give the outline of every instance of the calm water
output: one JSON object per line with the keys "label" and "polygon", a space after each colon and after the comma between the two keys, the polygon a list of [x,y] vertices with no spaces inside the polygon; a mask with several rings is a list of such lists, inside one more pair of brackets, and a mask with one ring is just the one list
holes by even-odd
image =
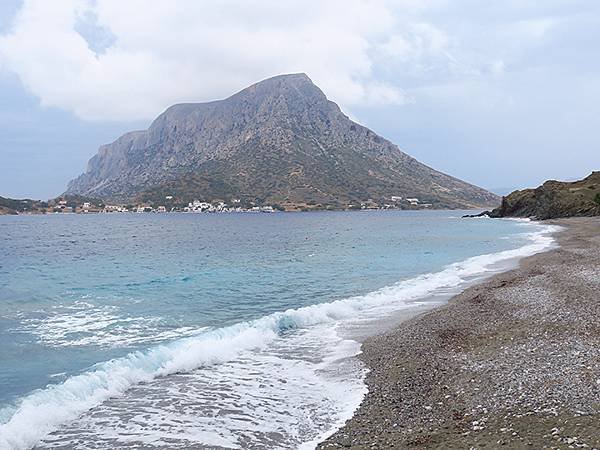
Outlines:
{"label": "calm water", "polygon": [[0,217],[0,448],[54,447],[79,448],[118,446],[265,448],[309,447],[348,418],[364,394],[363,368],[354,357],[361,348],[352,335],[353,326],[376,326],[378,319],[425,305],[435,293],[455,291],[469,281],[496,269],[501,262],[538,251],[552,245],[548,227],[521,221],[487,220],[460,220],[460,212],[329,212],[323,213],[267,214],[58,215],[25,217]]}

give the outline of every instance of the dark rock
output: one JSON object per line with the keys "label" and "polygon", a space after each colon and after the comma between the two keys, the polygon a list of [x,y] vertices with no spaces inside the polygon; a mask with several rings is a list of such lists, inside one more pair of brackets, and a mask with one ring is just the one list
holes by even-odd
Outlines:
{"label": "dark rock", "polygon": [[485,211],[476,215],[470,215],[464,217],[478,217],[486,214],[493,218],[508,217],[528,217],[540,220],[568,217],[587,217],[600,215],[600,171],[596,171],[582,180],[573,182],[547,181],[541,186],[534,189],[527,189],[515,191],[502,198],[501,206],[491,211]]}
{"label": "dark rock", "polygon": [[466,214],[461,217],[464,218],[472,218],[485,217],[489,217],[491,213],[489,212],[491,211],[483,211],[483,212],[476,214]]}

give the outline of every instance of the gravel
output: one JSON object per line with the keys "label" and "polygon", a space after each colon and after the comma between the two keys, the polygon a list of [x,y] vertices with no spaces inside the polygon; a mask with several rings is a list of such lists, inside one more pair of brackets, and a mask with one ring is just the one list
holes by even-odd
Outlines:
{"label": "gravel", "polygon": [[551,221],[567,228],[557,236],[561,248],[524,259],[519,268],[499,275],[456,296],[446,305],[402,323],[394,331],[370,338],[364,343],[361,357],[370,370],[366,380],[370,391],[352,419],[318,447],[323,449],[344,448],[401,448],[476,449],[507,448],[558,449],[579,448],[600,449],[600,217],[563,219]]}

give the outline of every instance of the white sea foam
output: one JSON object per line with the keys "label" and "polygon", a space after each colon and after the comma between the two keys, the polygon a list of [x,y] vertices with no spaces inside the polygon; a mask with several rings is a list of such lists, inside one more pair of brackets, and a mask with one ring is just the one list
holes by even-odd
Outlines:
{"label": "white sea foam", "polygon": [[[14,409],[0,410],[0,418],[5,418],[0,427],[0,448],[27,448],[33,446],[54,430],[108,400],[120,397],[129,389],[134,388],[143,382],[152,383],[155,379],[173,374],[191,374],[215,364],[232,364],[251,353],[258,355],[279,344],[293,330],[329,329],[320,325],[338,325],[356,320],[379,317],[392,311],[407,308],[410,304],[442,290],[459,288],[468,282],[497,270],[499,264],[545,250],[555,245],[551,235],[558,227],[536,225],[537,231],[528,234],[529,243],[521,248],[475,257],[450,265],[440,272],[422,275],[362,296],[275,313],[251,322],[246,322],[188,337],[96,365],[89,371],[69,378],[61,384],[50,385],[23,398]],[[329,430],[319,430],[318,436],[305,435],[315,443],[342,423],[358,404],[363,393],[358,389],[354,389],[354,395],[345,400],[335,399],[344,407],[331,418]],[[205,439],[205,445],[221,445],[216,442],[239,442],[239,437],[209,434],[205,437],[197,435],[189,439]],[[327,360],[322,358],[318,365]]]}
{"label": "white sea foam", "polygon": [[50,347],[78,347],[82,346],[117,347],[130,346],[141,343],[146,344],[160,343],[166,340],[199,334],[207,328],[186,327],[164,330],[161,326],[160,318],[139,316],[125,318],[117,305],[96,305],[90,301],[77,301],[71,304],[54,306],[49,314],[42,317],[25,318],[21,320],[21,325],[13,331],[25,332],[36,336],[39,342]]}
{"label": "white sea foam", "polygon": [[347,358],[356,354],[360,347],[357,342],[342,339],[336,334],[334,327],[323,325],[286,334],[261,351],[242,351],[234,360],[159,379],[133,387],[125,396],[109,400],[44,439],[42,447],[80,448],[135,447],[148,446],[178,448],[186,448],[200,444],[212,447],[239,448],[297,448],[307,439],[316,438],[329,430],[356,408],[367,389],[362,382],[364,370],[357,360]]}

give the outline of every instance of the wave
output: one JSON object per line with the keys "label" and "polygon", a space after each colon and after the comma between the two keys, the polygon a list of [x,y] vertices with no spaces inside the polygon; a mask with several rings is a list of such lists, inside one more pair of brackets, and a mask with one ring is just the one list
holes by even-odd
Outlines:
{"label": "wave", "polygon": [[118,306],[114,305],[103,305],[99,306],[83,301],[77,301],[70,305],[58,305],[53,307],[53,311],[45,316],[22,319],[19,327],[13,329],[13,331],[29,333],[37,337],[40,343],[53,347],[77,347],[93,345],[100,347],[113,347],[132,346],[138,344],[144,344],[148,345],[162,342],[166,340],[199,334],[208,328],[182,327],[166,330],[158,317],[123,317]]}
{"label": "wave", "polygon": [[123,395],[129,389],[135,385],[175,373],[187,373],[201,367],[233,360],[242,352],[263,349],[288,331],[322,324],[335,323],[368,317],[380,317],[387,312],[400,309],[443,290],[459,288],[469,281],[497,270],[499,264],[534,254],[556,246],[551,234],[561,228],[556,226],[544,226],[541,230],[527,233],[528,244],[516,249],[473,257],[450,265],[438,272],[418,276],[361,296],[274,313],[259,319],[205,332],[151,348],[145,351],[136,351],[124,357],[97,364],[86,372],[71,377],[59,384],[50,385],[43,389],[37,390],[24,397],[14,406],[0,410],[0,448],[30,448],[62,424],[75,419],[85,412],[111,398]]}

